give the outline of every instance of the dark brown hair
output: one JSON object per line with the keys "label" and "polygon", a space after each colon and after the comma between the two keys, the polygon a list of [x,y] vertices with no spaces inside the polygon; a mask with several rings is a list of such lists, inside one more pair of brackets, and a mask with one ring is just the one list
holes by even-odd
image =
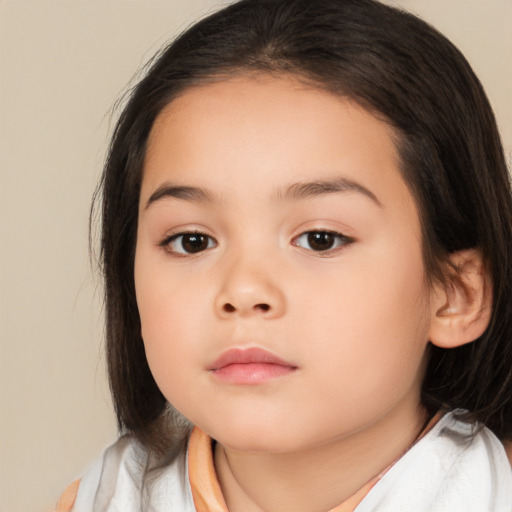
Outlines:
{"label": "dark brown hair", "polygon": [[442,407],[468,409],[467,419],[482,421],[503,439],[512,437],[512,204],[507,167],[492,111],[481,85],[463,56],[449,41],[430,26],[412,15],[370,0],[241,0],[195,24],[156,57],[142,80],[135,86],[116,126],[99,190],[102,208],[102,266],[106,289],[106,344],[111,388],[120,430],[132,433],[149,446],[157,446],[173,430],[162,430],[167,403],[152,377],[145,355],[136,301],[133,275],[139,195],[148,136],[157,115],[171,101],[189,88],[238,74],[254,73],[290,74],[314,86],[354,100],[395,128],[403,175],[416,199],[422,222],[425,267],[430,278],[443,280],[448,255],[461,249],[479,248],[493,282],[493,307],[491,321],[484,335],[474,342],[448,351],[432,346],[423,389],[423,401],[431,410]]}

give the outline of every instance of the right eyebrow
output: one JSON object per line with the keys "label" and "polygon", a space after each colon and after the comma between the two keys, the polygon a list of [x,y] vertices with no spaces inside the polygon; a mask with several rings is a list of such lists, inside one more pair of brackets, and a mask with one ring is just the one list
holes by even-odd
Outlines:
{"label": "right eyebrow", "polygon": [[146,209],[152,204],[160,200],[167,198],[173,198],[187,201],[198,202],[214,202],[215,200],[213,194],[208,190],[197,187],[176,185],[171,183],[164,183],[153,192],[146,203],[145,208]]}

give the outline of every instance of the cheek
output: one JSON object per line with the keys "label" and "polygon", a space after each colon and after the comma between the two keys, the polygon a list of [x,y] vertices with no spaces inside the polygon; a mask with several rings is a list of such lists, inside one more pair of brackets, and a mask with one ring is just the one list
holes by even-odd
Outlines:
{"label": "cheek", "polygon": [[180,323],[189,319],[196,309],[191,307],[191,302],[196,294],[194,283],[180,283],[180,272],[172,272],[163,250],[155,249],[147,238],[141,237],[136,248],[134,275],[137,305],[141,321],[142,333],[145,342],[157,343],[164,338],[168,340],[170,334],[179,327]]}
{"label": "cheek", "polygon": [[135,283],[137,303],[141,322],[141,331],[148,363],[154,378],[164,396],[180,410],[185,410],[187,403],[182,403],[192,385],[201,382],[203,369],[210,355],[204,349],[204,334],[213,331],[210,324],[211,312],[211,287],[206,277],[197,273],[191,275],[168,264],[166,257],[145,246],[137,247],[135,262]]}
{"label": "cheek", "polygon": [[[308,347],[308,356],[318,366],[325,367],[325,375],[331,379],[331,389],[355,403],[375,393],[382,395],[384,390],[404,390],[411,386],[419,374],[428,340],[429,324],[428,303],[429,291],[425,282],[421,254],[419,250],[404,256],[398,251],[382,252],[378,258],[359,259],[357,263],[345,265],[350,271],[341,270],[335,278],[325,282],[311,298],[303,298],[309,305],[300,312],[302,330],[297,330],[297,335],[318,342]],[[346,392],[348,382],[352,390],[349,397]],[[330,388],[322,383],[326,390]]]}
{"label": "cheek", "polygon": [[186,322],[182,302],[169,297],[160,286],[152,287],[150,282],[146,282],[138,294],[138,304],[141,321],[141,331],[148,365],[158,386],[165,397],[172,403],[177,406],[176,399],[186,392],[186,382],[188,378],[192,377],[190,369],[196,367],[191,363],[193,359],[193,334],[191,330],[193,323]]}
{"label": "cheek", "polygon": [[177,295],[166,274],[165,269],[159,262],[159,257],[151,250],[138,246],[135,261],[135,284],[137,304],[141,325],[141,333],[149,366],[158,385],[165,395],[166,381],[172,378],[175,372],[168,372],[165,368],[180,367],[175,362],[181,358],[186,357],[186,353],[176,341],[180,339],[179,333],[182,329],[179,320],[185,317],[187,301],[181,295]]}
{"label": "cheek", "polygon": [[141,323],[141,330],[148,358],[155,353],[158,358],[158,353],[165,357],[165,354],[182,351],[186,352],[187,347],[191,348],[193,344],[189,342],[194,338],[194,332],[198,324],[197,320],[199,307],[192,303],[192,293],[188,293],[182,289],[178,292],[177,288],[168,285],[161,275],[159,279],[148,279],[147,275],[138,287],[136,280],[137,301]]}

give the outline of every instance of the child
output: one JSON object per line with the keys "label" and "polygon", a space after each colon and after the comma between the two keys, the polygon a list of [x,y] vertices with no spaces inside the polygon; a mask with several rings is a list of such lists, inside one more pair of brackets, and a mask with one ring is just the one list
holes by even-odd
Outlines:
{"label": "child", "polygon": [[502,443],[512,438],[512,204],[507,170],[493,115],[479,82],[460,53],[439,33],[413,16],[371,0],[241,0],[196,24],[162,52],[133,92],[115,130],[102,182],[102,253],[106,290],[107,349],[111,386],[122,436],[71,490],[67,508],[79,512],[175,511],[179,512],[462,511],[512,511],[512,474]]}

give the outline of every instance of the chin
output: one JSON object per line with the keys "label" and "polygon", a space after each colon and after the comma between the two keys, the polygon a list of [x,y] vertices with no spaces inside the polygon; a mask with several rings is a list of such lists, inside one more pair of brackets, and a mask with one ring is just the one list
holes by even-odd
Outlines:
{"label": "chin", "polygon": [[254,423],[250,425],[246,424],[233,425],[223,428],[215,428],[211,430],[205,430],[210,436],[226,448],[230,450],[241,452],[262,453],[285,453],[299,451],[307,447],[308,443],[306,437],[296,432],[290,432],[289,426],[271,424],[263,425]]}

